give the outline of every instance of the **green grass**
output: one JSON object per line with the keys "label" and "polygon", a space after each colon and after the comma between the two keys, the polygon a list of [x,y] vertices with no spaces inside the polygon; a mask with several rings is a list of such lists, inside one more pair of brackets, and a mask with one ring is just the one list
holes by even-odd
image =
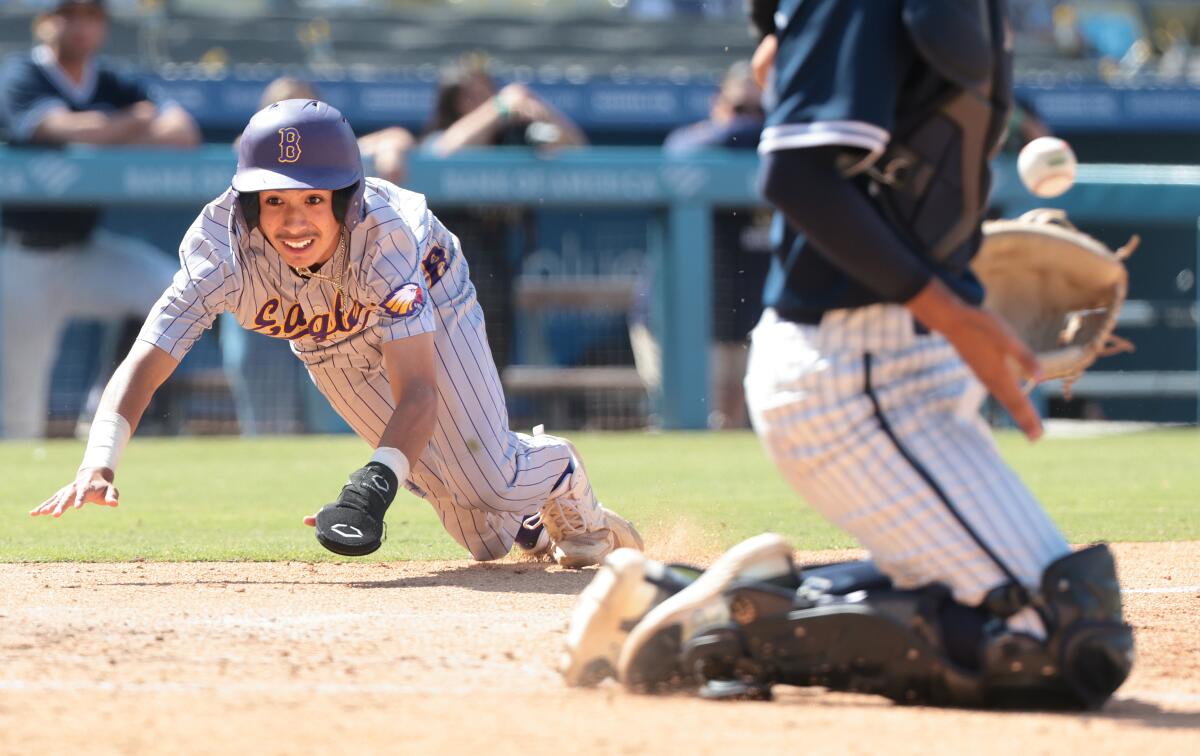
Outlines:
{"label": "green grass", "polygon": [[[0,444],[0,561],[247,560],[338,560],[319,547],[300,519],[333,498],[349,472],[364,463],[369,449],[353,437],[298,437],[266,439],[138,439],[129,447],[118,478],[123,503],[115,510],[94,507],[66,513],[60,520],[27,517],[26,512],[68,480],[78,464],[83,445],[71,441]],[[604,500],[637,522],[650,537],[670,539],[682,534],[703,534],[706,546],[722,547],[767,529],[783,533],[804,549],[850,546],[852,541],[807,509],[781,480],[750,433],[575,434],[594,484]],[[999,435],[1003,452],[1073,541],[1200,540],[1200,432],[1178,430],[1081,440],[1047,440],[1031,446],[1011,432]],[[443,532],[429,505],[404,493],[389,512],[389,542],[371,559],[465,558],[465,553]]]}

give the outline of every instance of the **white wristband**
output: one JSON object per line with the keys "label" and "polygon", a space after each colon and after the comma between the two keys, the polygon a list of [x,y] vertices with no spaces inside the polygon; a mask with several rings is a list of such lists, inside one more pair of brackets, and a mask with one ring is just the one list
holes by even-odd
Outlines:
{"label": "white wristband", "polygon": [[115,471],[118,462],[131,436],[131,426],[125,418],[116,412],[108,411],[98,411],[91,425],[87,446],[79,469],[92,468],[106,468]]}
{"label": "white wristband", "polygon": [[381,463],[390,469],[396,476],[399,483],[403,484],[409,476],[410,470],[410,464],[406,456],[400,450],[393,447],[379,447],[369,461]]}

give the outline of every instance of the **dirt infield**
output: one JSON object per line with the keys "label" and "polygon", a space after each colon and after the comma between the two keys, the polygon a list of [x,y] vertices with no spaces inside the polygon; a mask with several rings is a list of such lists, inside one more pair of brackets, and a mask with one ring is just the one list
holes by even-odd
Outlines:
{"label": "dirt infield", "polygon": [[[1200,735],[1200,543],[1125,544],[1117,548],[1129,620],[1136,627],[1139,658],[1135,673],[1104,712],[1086,715],[967,712],[898,707],[871,697],[783,689],[775,703],[713,704],[683,697],[655,698],[629,695],[612,685],[592,691],[567,691],[554,671],[570,608],[591,575],[531,564],[476,565],[465,562],[370,564],[230,563],[0,564],[0,751],[7,753],[377,753],[619,753],[924,752],[968,748],[976,752],[1194,752]],[[830,558],[826,553],[800,555],[805,560]]]}

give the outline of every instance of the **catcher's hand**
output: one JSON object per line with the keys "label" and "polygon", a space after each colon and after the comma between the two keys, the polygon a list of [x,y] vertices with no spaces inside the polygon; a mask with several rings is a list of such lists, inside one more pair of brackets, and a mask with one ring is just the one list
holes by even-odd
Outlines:
{"label": "catcher's hand", "polygon": [[57,518],[70,508],[81,509],[87,502],[103,506],[118,507],[119,492],[113,484],[113,471],[105,468],[85,468],[78,472],[75,480],[60,489],[37,507],[30,511],[30,516],[49,515]]}
{"label": "catcher's hand", "polygon": [[1069,397],[1071,384],[1098,358],[1134,349],[1131,343],[1112,334],[1127,291],[1128,277],[1124,262],[1139,245],[1136,235],[1116,253],[1095,239],[1075,229],[1060,210],[1035,210],[1015,220],[995,221],[984,225],[984,242],[971,265],[987,290],[984,307],[1002,317],[1038,357],[1044,380],[1062,379],[1065,394]]}
{"label": "catcher's hand", "polygon": [[982,309],[966,304],[935,278],[906,304],[914,316],[928,327],[942,334],[977,378],[1005,409],[1030,440],[1037,440],[1042,434],[1040,416],[1021,387],[1020,381],[1038,380],[1042,373],[1036,357],[999,317]]}

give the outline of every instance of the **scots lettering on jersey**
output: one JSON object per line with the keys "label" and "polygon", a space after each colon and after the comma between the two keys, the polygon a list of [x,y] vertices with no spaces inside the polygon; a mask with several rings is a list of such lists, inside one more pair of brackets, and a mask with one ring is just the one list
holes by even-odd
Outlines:
{"label": "scots lettering on jersey", "polygon": [[349,334],[362,330],[367,320],[366,307],[354,301],[349,308],[345,308],[342,294],[337,294],[334,301],[334,311],[330,314],[320,314],[309,317],[298,302],[284,310],[278,297],[269,298],[257,311],[252,330],[271,336],[293,340],[309,336],[316,342],[322,342],[339,333]]}
{"label": "scots lettering on jersey", "polygon": [[449,264],[447,252],[443,247],[435,245],[429,251],[423,259],[421,263],[425,278],[427,288],[432,288],[447,273]]}
{"label": "scots lettering on jersey", "polygon": [[298,161],[301,155],[301,135],[299,130],[295,127],[286,127],[278,130],[280,137],[279,148],[280,146],[280,154],[278,158],[278,162],[283,163],[294,163]]}
{"label": "scots lettering on jersey", "polygon": [[415,316],[423,309],[425,302],[425,295],[418,283],[409,282],[404,284],[391,293],[380,305],[381,311],[397,319]]}

